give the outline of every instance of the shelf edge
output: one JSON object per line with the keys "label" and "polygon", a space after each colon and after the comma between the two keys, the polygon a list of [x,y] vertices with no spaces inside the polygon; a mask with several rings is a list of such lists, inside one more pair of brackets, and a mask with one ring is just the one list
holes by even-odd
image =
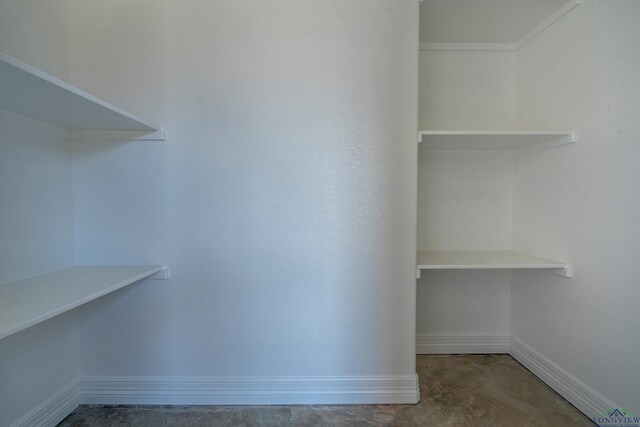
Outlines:
{"label": "shelf edge", "polygon": [[[50,319],[61,314],[74,309],[80,306],[141,280],[153,275],[159,272],[163,271],[164,267],[159,265],[154,266],[149,266],[149,270],[128,278],[121,282],[115,284],[96,293],[74,301],[56,309],[4,330],[0,331],[0,340]],[[80,266],[69,267],[71,268],[80,267],[92,267],[90,266]]]}
{"label": "shelf edge", "polygon": [[567,263],[547,259],[512,250],[506,251],[481,251],[418,251],[418,258],[421,258],[419,253],[430,252],[480,252],[509,252],[532,258],[532,262],[528,263],[522,262],[499,262],[499,260],[492,264],[489,261],[484,263],[466,263],[461,262],[457,264],[433,264],[417,263],[416,270],[416,278],[419,279],[421,275],[421,270],[525,270],[529,269],[534,270],[548,270],[553,273],[566,278],[572,278],[574,274],[573,266]]}
{"label": "shelf edge", "polygon": [[491,130],[485,131],[463,130],[420,130],[417,137],[419,145],[423,143],[429,144],[428,137],[456,137],[466,139],[493,137],[500,138],[510,137],[516,140],[521,137],[539,137],[537,141],[533,141],[521,147],[498,147],[486,148],[475,146],[471,146],[463,148],[437,148],[421,147],[420,151],[431,151],[435,150],[442,151],[449,151],[461,150],[475,152],[505,150],[513,153],[517,155],[525,154],[576,142],[577,140],[576,132],[573,130],[547,130],[543,131],[533,130]]}
{"label": "shelf edge", "polygon": [[71,130],[71,139],[75,141],[167,141],[167,132],[162,128],[155,131],[129,131],[107,130]]}
{"label": "shelf edge", "polygon": [[423,264],[416,266],[420,269],[425,270],[448,269],[563,269],[568,266],[564,264],[496,264],[492,265],[484,264]]}
{"label": "shelf edge", "polygon": [[528,269],[539,270],[550,270],[551,273],[567,278],[574,278],[574,271],[573,266],[569,264],[549,265],[539,264],[535,265],[514,264],[510,265],[506,264],[488,265],[425,265],[424,264],[416,266],[416,279],[421,279],[421,270],[506,270],[524,270]]}
{"label": "shelf edge", "polygon": [[154,131],[138,130],[71,130],[36,119],[0,109],[0,123],[9,125],[75,141],[166,141],[168,137],[167,131],[162,128]]}
{"label": "shelf edge", "polygon": [[159,129],[159,127],[130,113],[127,111],[78,88],[43,71],[2,52],[0,52],[0,62],[4,63],[20,71],[33,77],[65,91],[119,115],[127,119],[140,125],[140,130],[155,131]]}

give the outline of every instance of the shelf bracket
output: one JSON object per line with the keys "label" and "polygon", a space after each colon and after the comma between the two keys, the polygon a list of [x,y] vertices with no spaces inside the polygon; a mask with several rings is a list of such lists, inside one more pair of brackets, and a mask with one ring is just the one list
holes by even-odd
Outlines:
{"label": "shelf bracket", "polygon": [[553,273],[560,276],[567,278],[572,278],[574,275],[573,267],[570,265],[565,265],[564,267],[560,269],[552,270]]}
{"label": "shelf bracket", "polygon": [[164,267],[161,270],[154,274],[146,278],[149,280],[168,280],[170,277],[170,272],[168,268]]}

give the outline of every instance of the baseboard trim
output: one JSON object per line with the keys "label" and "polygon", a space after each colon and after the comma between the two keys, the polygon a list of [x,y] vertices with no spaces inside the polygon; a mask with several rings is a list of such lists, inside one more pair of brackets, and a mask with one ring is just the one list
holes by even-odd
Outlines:
{"label": "baseboard trim", "polygon": [[83,404],[183,404],[208,405],[307,404],[409,404],[419,402],[419,389],[417,375],[403,376],[341,377],[201,377],[85,377],[81,379],[80,386]]}
{"label": "baseboard trim", "polygon": [[591,419],[598,417],[610,410],[619,406],[615,404],[540,353],[532,347],[517,337],[511,335],[509,354],[567,400]]}
{"label": "baseboard trim", "polygon": [[24,426],[43,427],[55,426],[76,409],[80,402],[80,384],[79,380],[74,380],[37,406],[11,425],[11,427],[20,427]]}
{"label": "baseboard trim", "polygon": [[416,336],[416,350],[417,354],[482,354],[509,353],[509,335],[498,333],[418,333]]}
{"label": "baseboard trim", "polygon": [[[308,404],[413,404],[419,401],[419,388],[417,375],[400,376],[340,377],[119,377],[82,377],[68,384],[11,425],[11,427],[28,426],[48,427],[57,425],[80,404],[173,404],[210,405]],[[537,351],[518,337],[492,333],[425,333],[417,335],[417,354],[457,354],[508,353],[591,419],[619,406],[614,403]]]}

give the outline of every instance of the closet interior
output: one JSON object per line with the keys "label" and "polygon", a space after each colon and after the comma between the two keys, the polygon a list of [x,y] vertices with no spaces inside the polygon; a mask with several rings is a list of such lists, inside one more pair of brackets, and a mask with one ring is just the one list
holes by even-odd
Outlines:
{"label": "closet interior", "polygon": [[[534,199],[541,196],[518,180],[528,157],[552,158],[560,152],[565,156],[579,141],[572,122],[560,121],[551,125],[548,121],[523,120],[518,114],[518,51],[579,5],[579,1],[513,2],[465,3],[464,9],[441,0],[427,0],[421,6],[420,81],[418,151],[418,223],[416,276],[418,285],[417,332],[417,353],[504,353],[509,351],[510,294],[513,271],[528,271],[543,281],[551,274],[570,279],[573,275],[573,268],[562,247],[554,247],[553,229],[543,230],[535,239],[525,238],[531,225],[529,217],[520,211]],[[538,215],[553,216],[553,211],[543,211]],[[552,197],[562,197],[557,187]]]}

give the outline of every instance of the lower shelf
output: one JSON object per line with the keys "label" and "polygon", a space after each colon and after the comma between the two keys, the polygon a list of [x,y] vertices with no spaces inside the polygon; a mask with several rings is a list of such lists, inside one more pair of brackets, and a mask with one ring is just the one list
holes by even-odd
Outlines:
{"label": "lower shelf", "polygon": [[564,263],[533,256],[514,251],[418,251],[417,256],[417,275],[418,279],[420,275],[420,270],[435,269],[551,269],[553,272],[565,277],[572,277],[573,274],[571,266]]}
{"label": "lower shelf", "polygon": [[162,271],[162,266],[150,265],[152,266],[76,266],[38,276],[31,278],[5,284],[0,286],[0,339],[4,338],[57,315],[70,310],[123,287]]}

